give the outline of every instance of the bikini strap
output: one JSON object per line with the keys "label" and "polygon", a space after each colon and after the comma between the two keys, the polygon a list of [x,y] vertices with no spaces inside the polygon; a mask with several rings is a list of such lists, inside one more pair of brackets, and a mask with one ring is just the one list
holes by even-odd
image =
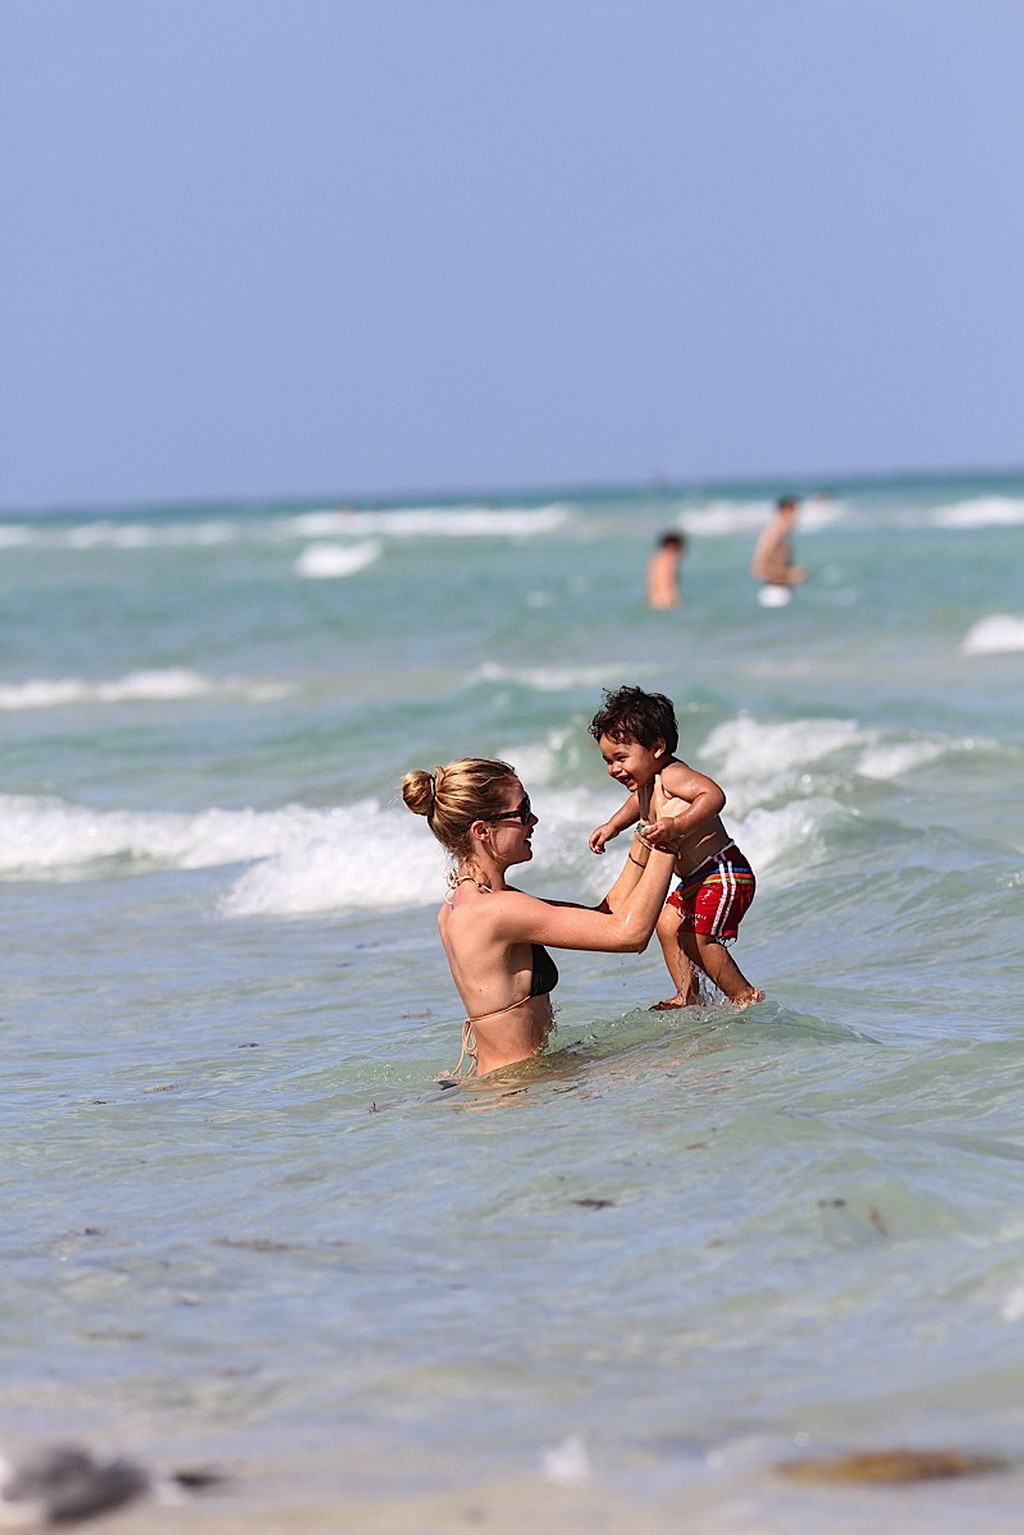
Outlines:
{"label": "bikini strap", "polygon": [[[520,1007],[533,999],[528,995],[518,1001],[503,1008],[465,1019],[462,1031],[461,1049],[458,1063],[452,1072],[444,1074],[451,1077],[468,1079],[477,1073],[477,1048],[473,1030],[474,1024],[485,1019],[496,1017]],[[463,1062],[468,1056],[470,1064],[465,1073],[462,1072]]]}
{"label": "bikini strap", "polygon": [[528,993],[525,997],[505,1007],[468,1018],[465,1026],[468,1027],[485,1019],[495,1017],[520,1007],[534,999]]}
{"label": "bikini strap", "polygon": [[[457,1078],[476,1076],[476,1041],[473,1037],[473,1023],[468,1017],[462,1026],[462,1047],[459,1051],[459,1061],[453,1071],[448,1071],[447,1075]],[[468,1056],[470,1060],[469,1066],[462,1071],[462,1064]]]}

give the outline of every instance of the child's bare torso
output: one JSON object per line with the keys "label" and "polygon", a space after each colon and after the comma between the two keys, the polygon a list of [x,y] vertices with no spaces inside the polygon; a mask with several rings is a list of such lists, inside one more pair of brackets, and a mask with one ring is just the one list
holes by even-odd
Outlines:
{"label": "child's bare torso", "polygon": [[691,836],[684,839],[676,850],[675,873],[678,878],[682,878],[690,874],[703,863],[729,845],[731,839],[717,816],[713,824],[703,826]]}
{"label": "child's bare torso", "polygon": [[[676,845],[675,872],[676,878],[684,878],[705,862],[730,844],[732,840],[718,815],[713,815],[699,822]],[[681,779],[690,770],[683,764],[676,762],[667,765],[663,773],[656,775],[667,794],[677,792],[684,785],[680,782],[673,791],[673,779]],[[682,773],[673,773],[674,769],[682,769]]]}

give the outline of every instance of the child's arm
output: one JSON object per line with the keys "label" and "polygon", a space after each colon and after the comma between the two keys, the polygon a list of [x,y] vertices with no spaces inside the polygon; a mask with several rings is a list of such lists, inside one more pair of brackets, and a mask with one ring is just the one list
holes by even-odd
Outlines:
{"label": "child's arm", "polygon": [[643,828],[645,839],[656,845],[672,845],[682,837],[689,835],[703,823],[714,820],[725,806],[727,796],[715,781],[693,769],[686,763],[676,760],[664,768],[659,776],[666,792],[687,803],[686,809],[674,815],[660,817]]}
{"label": "child's arm", "polygon": [[588,844],[592,852],[599,854],[603,852],[606,844],[626,828],[639,820],[640,812],[636,794],[632,794],[607,822],[598,827],[591,833]]}

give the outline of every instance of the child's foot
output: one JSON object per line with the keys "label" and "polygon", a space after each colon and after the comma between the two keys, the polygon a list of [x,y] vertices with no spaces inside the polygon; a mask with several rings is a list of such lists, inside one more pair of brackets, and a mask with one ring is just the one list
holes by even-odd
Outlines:
{"label": "child's foot", "polygon": [[758,1002],[765,1000],[765,993],[758,988],[751,986],[747,992],[741,993],[738,997],[731,999],[734,1006],[739,1010],[744,1010]]}
{"label": "child's foot", "polygon": [[654,1011],[673,1010],[696,1004],[699,1000],[696,996],[690,997],[677,992],[674,997],[660,1001],[652,1005],[649,1010]]}

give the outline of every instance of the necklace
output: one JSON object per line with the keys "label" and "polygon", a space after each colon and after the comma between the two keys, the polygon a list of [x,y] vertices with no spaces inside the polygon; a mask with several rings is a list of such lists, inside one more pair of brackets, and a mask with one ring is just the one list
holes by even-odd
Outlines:
{"label": "necklace", "polygon": [[492,893],[492,888],[489,884],[480,881],[469,875],[457,875],[453,869],[448,876],[448,892],[445,897],[448,904],[452,904],[457,887],[463,883],[472,883],[483,892]]}

